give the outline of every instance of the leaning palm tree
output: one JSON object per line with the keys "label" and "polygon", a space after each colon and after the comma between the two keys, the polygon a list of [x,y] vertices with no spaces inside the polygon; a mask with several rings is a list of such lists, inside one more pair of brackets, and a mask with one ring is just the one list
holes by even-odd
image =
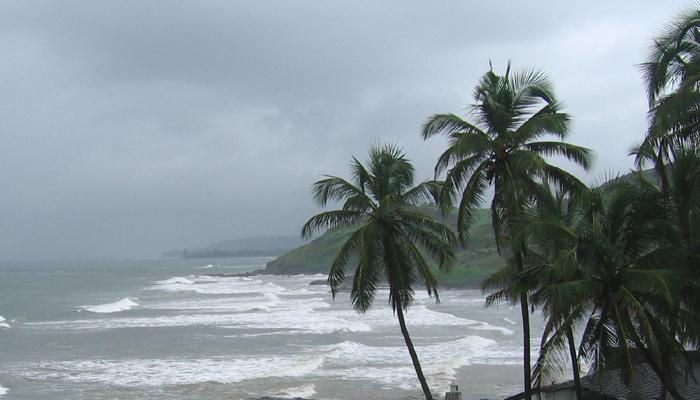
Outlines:
{"label": "leaning palm tree", "polygon": [[[447,176],[439,199],[444,207],[451,206],[453,197],[460,197],[458,208],[458,233],[461,243],[467,243],[469,227],[473,220],[473,209],[481,205],[489,188],[493,187],[494,195],[490,205],[494,232],[499,253],[507,252],[512,266],[518,272],[523,272],[525,255],[522,244],[511,235],[512,226],[542,181],[575,191],[583,190],[585,186],[571,174],[546,162],[545,156],[562,156],[587,169],[591,166],[592,154],[590,150],[560,141],[537,141],[544,136],[551,135],[563,140],[568,134],[569,115],[560,111],[560,105],[555,97],[552,84],[543,73],[531,70],[511,74],[509,65],[504,76],[499,76],[491,69],[481,79],[474,92],[475,103],[472,108],[473,124],[454,114],[435,114],[425,123],[422,134],[424,139],[437,135],[447,135],[449,142],[448,148],[439,158],[435,168],[436,176],[447,170]],[[527,400],[531,398],[529,313],[527,291],[522,291],[514,300],[520,302],[523,327],[523,345],[524,389]]]}
{"label": "leaning palm tree", "polygon": [[323,207],[330,201],[342,201],[342,209],[324,212],[312,217],[302,228],[302,235],[306,238],[320,231],[341,228],[352,228],[352,233],[343,245],[331,266],[328,279],[334,299],[347,272],[346,267],[353,261],[356,265],[351,292],[352,305],[358,312],[365,312],[373,303],[377,289],[385,281],[389,287],[389,301],[399,321],[400,328],[426,399],[432,400],[432,396],[407,329],[404,314],[413,299],[414,287],[419,279],[425,286],[429,295],[434,295],[438,301],[437,283],[425,256],[436,260],[441,268],[447,267],[454,257],[453,252],[456,239],[450,228],[422,211],[417,206],[432,200],[440,184],[434,181],[427,181],[414,186],[414,169],[400,149],[392,145],[371,147],[367,167],[354,158],[351,164],[352,180],[331,176],[315,183],[313,189],[314,196]]}

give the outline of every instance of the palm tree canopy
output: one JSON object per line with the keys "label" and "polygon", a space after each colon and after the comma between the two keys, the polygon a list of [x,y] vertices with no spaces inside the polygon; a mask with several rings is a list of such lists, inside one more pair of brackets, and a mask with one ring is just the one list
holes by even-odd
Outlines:
{"label": "palm tree canopy", "polygon": [[[506,288],[490,296],[492,302],[513,297],[512,288],[524,287],[531,293],[532,304],[541,308],[546,320],[539,357],[534,370],[535,382],[547,381],[564,360],[568,334],[583,325],[582,341],[578,352],[581,357],[589,359],[594,371],[612,364],[620,367],[628,379],[641,354],[660,364],[665,353],[683,359],[683,340],[692,341],[697,318],[685,309],[669,312],[683,302],[684,290],[680,271],[674,270],[683,253],[678,251],[679,233],[671,222],[671,216],[664,195],[654,183],[642,179],[641,175],[633,182],[618,179],[565,201],[562,194],[547,197],[523,217],[518,230],[528,245],[528,267],[520,273],[512,272],[501,278],[508,281],[498,285]],[[676,314],[676,335],[670,331],[668,318]]]}
{"label": "palm tree canopy", "polygon": [[[533,70],[512,73],[509,66],[503,77],[490,70],[481,79],[474,92],[474,103],[470,111],[475,122],[469,122],[454,114],[435,114],[424,123],[422,135],[424,139],[437,135],[445,135],[448,139],[448,147],[439,158],[435,168],[436,176],[447,170],[446,180],[442,190],[440,200],[444,207],[452,207],[452,200],[461,192],[460,202],[458,206],[458,235],[463,244],[468,237],[468,230],[473,218],[470,210],[481,205],[488,187],[494,187],[495,193],[491,206],[493,223],[499,247],[508,230],[506,220],[523,207],[539,182],[544,181],[569,190],[583,190],[584,186],[577,178],[563,170],[548,163],[545,158],[553,156],[563,157],[587,169],[591,167],[593,157],[591,150],[561,141],[567,137],[570,119],[569,115],[560,111],[561,106],[554,94],[552,83],[543,73]],[[554,136],[556,140],[539,140],[546,136]]]}
{"label": "palm tree canopy", "polygon": [[366,167],[354,157],[351,163],[351,176],[349,180],[329,175],[313,185],[314,198],[324,207],[330,201],[342,202],[341,209],[321,213],[312,217],[302,228],[302,235],[308,237],[320,231],[341,228],[352,228],[352,233],[343,245],[331,267],[328,280],[334,297],[347,272],[346,268],[351,261],[356,260],[351,296],[354,308],[365,312],[372,304],[377,288],[385,280],[390,286],[390,302],[393,308],[407,308],[413,300],[413,288],[419,279],[425,284],[429,294],[435,294],[437,300],[437,282],[430,269],[429,259],[436,260],[441,268],[447,268],[454,257],[453,250],[456,239],[450,228],[430,216],[417,207],[433,199],[441,188],[441,183],[434,181],[426,181],[414,186],[414,168],[399,148],[393,145],[371,147]]}
{"label": "palm tree canopy", "polygon": [[658,99],[666,93],[679,90],[697,89],[700,81],[700,9],[696,6],[692,6],[679,14],[654,41],[646,62],[642,64],[642,71],[646,86],[648,100],[651,107],[655,105]]}
{"label": "palm tree canopy", "polygon": [[682,354],[683,349],[669,329],[666,321],[659,316],[669,315],[668,310],[680,301],[678,274],[673,272],[669,267],[677,263],[679,255],[676,250],[678,238],[677,232],[669,221],[662,194],[656,186],[643,180],[633,183],[618,181],[607,188],[605,193],[595,192],[596,198],[589,203],[588,216],[578,229],[579,242],[578,257],[587,274],[584,281],[588,281],[590,290],[587,295],[593,313],[584,330],[581,354],[593,356],[594,368],[604,366],[607,359],[613,352],[628,378],[634,364],[634,349],[642,351],[657,360],[662,358],[662,352]]}
{"label": "palm tree canopy", "polygon": [[664,174],[663,165],[674,161],[679,153],[693,147],[700,139],[700,53],[700,9],[695,5],[680,13],[655,40],[646,62],[642,64],[642,72],[645,83],[650,110],[649,117],[649,130],[645,139],[641,146],[632,152],[637,156],[636,161],[639,167],[648,162],[654,163],[660,174]]}

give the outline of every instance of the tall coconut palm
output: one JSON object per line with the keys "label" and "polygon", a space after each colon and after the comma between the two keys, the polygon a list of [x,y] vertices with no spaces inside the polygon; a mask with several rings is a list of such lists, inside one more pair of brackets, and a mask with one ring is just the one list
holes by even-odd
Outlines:
{"label": "tall coconut palm", "polygon": [[429,293],[438,299],[436,280],[424,255],[437,261],[440,267],[447,267],[453,258],[453,248],[457,240],[450,228],[415,207],[432,199],[440,184],[433,181],[423,182],[414,187],[414,168],[398,147],[390,145],[371,147],[367,167],[354,158],[351,164],[352,180],[331,176],[315,183],[313,189],[314,197],[324,207],[330,200],[343,202],[341,209],[321,213],[312,217],[302,228],[302,235],[308,237],[319,231],[344,227],[352,227],[352,233],[342,247],[331,266],[328,279],[334,299],[347,272],[346,268],[351,261],[356,263],[351,292],[353,307],[360,312],[365,312],[373,303],[377,289],[385,281],[389,287],[389,301],[399,321],[400,328],[426,399],[432,400],[432,396],[407,329],[404,313],[413,300],[414,287],[420,279]]}
{"label": "tall coconut palm", "polygon": [[[546,161],[546,156],[561,156],[574,162],[587,169],[591,166],[592,156],[590,150],[563,142],[568,133],[569,115],[560,111],[560,105],[554,94],[552,83],[542,72],[531,70],[510,74],[510,64],[503,76],[498,75],[491,69],[481,79],[475,90],[472,111],[473,123],[453,114],[435,114],[425,123],[422,134],[424,139],[437,135],[447,135],[449,142],[448,147],[439,158],[435,168],[436,176],[448,170],[440,200],[445,207],[450,206],[452,197],[460,197],[458,208],[458,233],[461,243],[467,243],[469,227],[473,219],[473,209],[481,205],[489,188],[493,188],[494,195],[490,205],[494,232],[499,253],[506,252],[510,257],[515,270],[522,273],[524,266],[524,253],[522,244],[511,236],[512,226],[535,191],[538,183],[544,181],[574,190],[581,190],[585,186],[572,175]],[[530,343],[528,300],[526,291],[518,295],[523,327],[523,345],[524,389],[527,400],[531,398]],[[541,141],[537,140],[548,134],[561,140]]]}
{"label": "tall coconut palm", "polygon": [[579,218],[573,199],[564,191],[553,192],[551,186],[543,185],[538,189],[538,196],[522,213],[515,225],[514,231],[526,248],[525,267],[522,272],[517,272],[511,262],[484,282],[483,287],[497,290],[486,297],[487,307],[502,301],[511,301],[524,293],[530,293],[530,304],[534,307],[540,308],[546,321],[541,340],[540,353],[534,366],[533,375],[534,385],[538,387],[554,378],[565,362],[566,348],[572,368],[577,399],[583,399],[574,333],[575,328],[584,318],[586,309],[574,292],[568,287],[571,280],[579,279],[582,273],[576,261],[576,252],[577,238],[573,230]]}
{"label": "tall coconut palm", "polygon": [[[584,274],[577,261],[576,252],[577,245],[576,226],[580,223],[579,198],[564,191],[554,192],[550,186],[542,186],[536,201],[524,214],[520,221],[518,230],[527,248],[528,257],[526,270],[517,279],[526,279],[527,285],[505,285],[510,287],[525,286],[531,290],[531,305],[541,309],[546,321],[540,347],[540,354],[535,364],[533,375],[535,385],[540,386],[543,380],[551,379],[551,371],[563,364],[568,349],[568,361],[571,365],[577,399],[582,400],[583,396],[577,350],[574,333],[578,325],[585,321],[587,306],[580,300],[578,291],[570,282],[580,280]],[[496,297],[501,293],[497,292],[492,297]]]}

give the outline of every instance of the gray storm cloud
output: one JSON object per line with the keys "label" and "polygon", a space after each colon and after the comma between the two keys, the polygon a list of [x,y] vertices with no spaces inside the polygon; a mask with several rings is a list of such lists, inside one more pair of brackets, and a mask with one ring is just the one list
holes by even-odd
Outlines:
{"label": "gray storm cloud", "polygon": [[419,136],[421,122],[435,112],[463,112],[471,100],[471,90],[491,59],[498,70],[511,59],[515,68],[536,67],[548,72],[574,121],[571,141],[597,151],[597,168],[584,179],[591,181],[608,171],[625,171],[633,165],[626,153],[644,134],[646,105],[638,68],[654,35],[686,2],[588,2],[584,3],[483,1],[400,2],[261,1],[257,2],[15,2],[0,4],[0,136],[0,259],[105,256],[154,256],[167,249],[202,245],[214,240],[257,235],[294,234],[317,206],[310,199],[310,184],[323,173],[345,174],[350,155],[363,157],[369,144],[377,140],[401,143],[424,179],[431,176],[433,163],[444,144],[439,138],[424,143]]}

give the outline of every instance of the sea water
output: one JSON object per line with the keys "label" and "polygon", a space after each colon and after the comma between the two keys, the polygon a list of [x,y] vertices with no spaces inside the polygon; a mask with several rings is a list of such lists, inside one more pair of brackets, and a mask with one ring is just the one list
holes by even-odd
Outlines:
{"label": "sea water", "polygon": [[[113,260],[3,263],[0,267],[0,399],[244,399],[262,395],[327,399],[398,399],[422,396],[397,320],[388,303],[387,289],[379,289],[373,307],[363,315],[353,311],[348,293],[341,293],[333,300],[327,286],[309,284],[327,277],[318,275],[228,277],[223,276],[261,269],[269,258],[230,258],[205,260]],[[445,392],[452,381],[458,380],[466,399],[501,398],[519,391],[522,349],[519,310],[509,305],[485,309],[483,296],[478,290],[441,290],[439,304],[419,290],[405,317],[430,387],[437,392]],[[534,321],[534,337],[541,331],[541,322]]]}

